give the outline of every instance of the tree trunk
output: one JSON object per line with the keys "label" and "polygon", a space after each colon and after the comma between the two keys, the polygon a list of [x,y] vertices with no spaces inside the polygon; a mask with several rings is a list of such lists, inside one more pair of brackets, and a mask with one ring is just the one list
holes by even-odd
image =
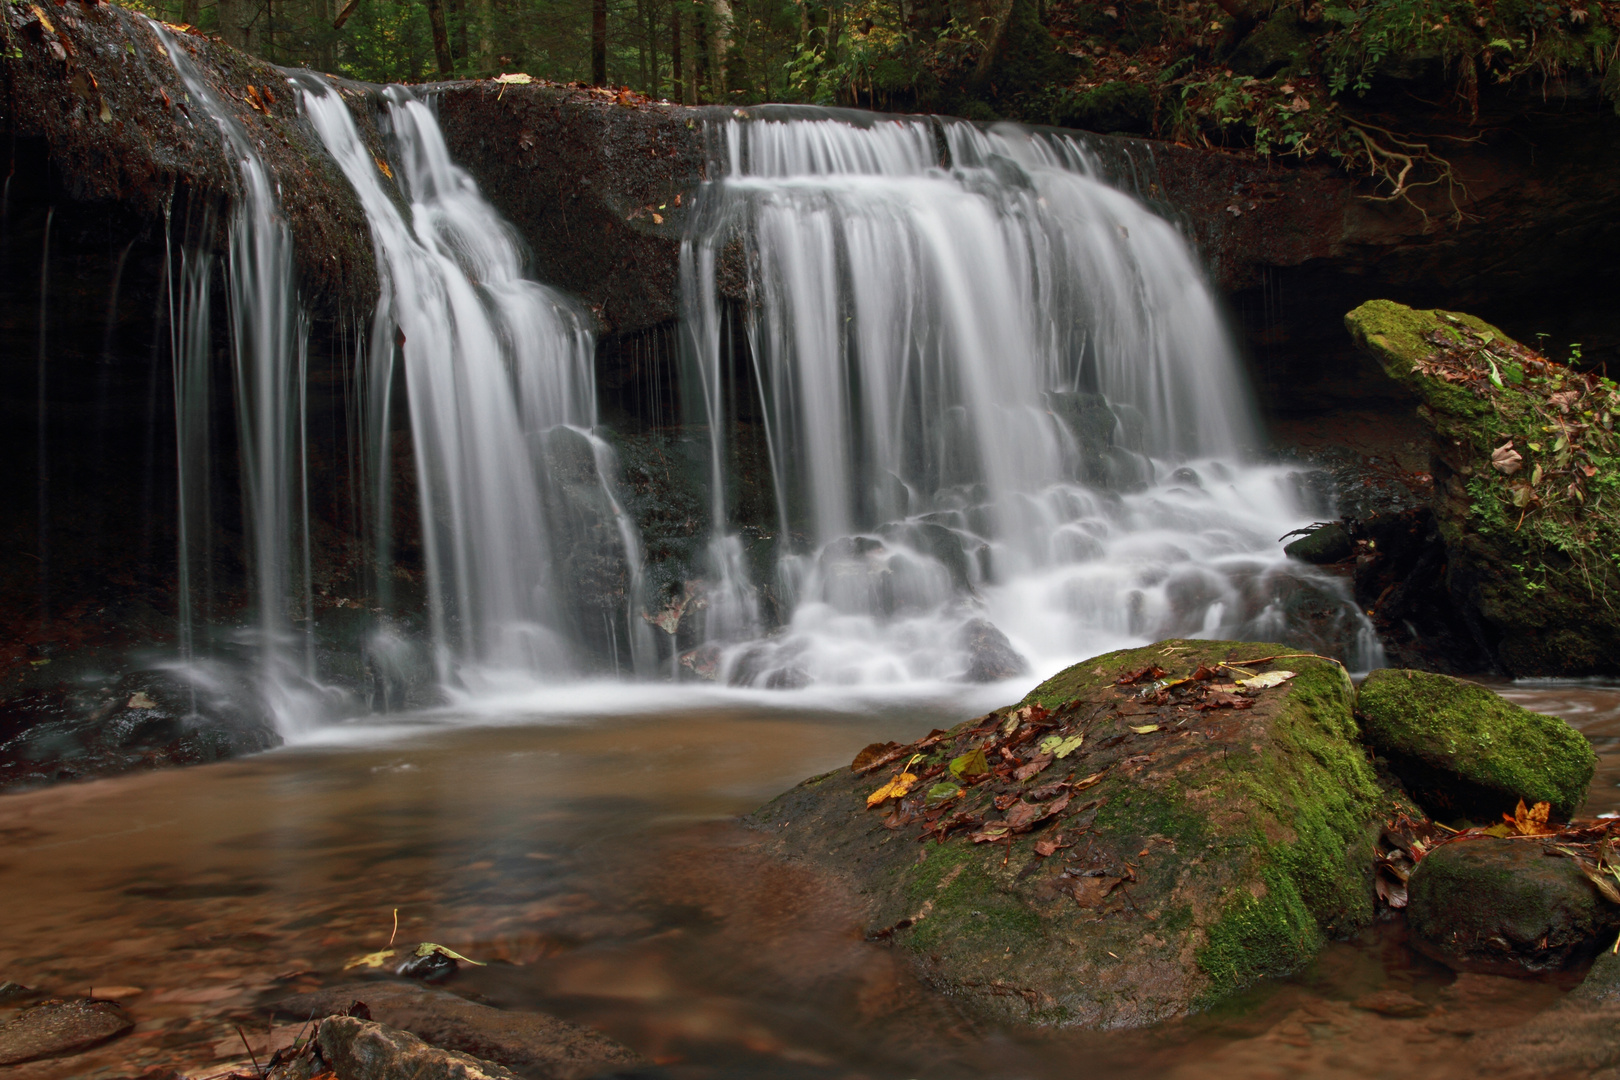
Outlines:
{"label": "tree trunk", "polygon": [[242,0],[217,0],[216,10],[217,30],[227,43],[239,49],[245,49],[247,44],[247,36],[243,22]]}
{"label": "tree trunk", "polygon": [[702,104],[706,95],[710,94],[708,54],[707,46],[708,32],[706,13],[706,5],[703,0],[696,0],[692,7],[693,22],[692,33],[693,42],[692,71],[692,104]]}
{"label": "tree trunk", "polygon": [[672,0],[671,6],[670,23],[672,78],[672,96],[675,101],[682,104],[687,104],[686,84],[683,75],[683,54],[682,45],[683,31],[680,5],[685,0]]}
{"label": "tree trunk", "polygon": [[592,0],[592,26],[591,49],[592,85],[607,86],[607,0]]}
{"label": "tree trunk", "polygon": [[728,101],[727,56],[731,43],[732,17],[730,0],[711,0],[712,10],[710,49],[712,93],[718,101]]}
{"label": "tree trunk", "polygon": [[186,25],[197,26],[200,19],[200,0],[183,0],[180,21]]}
{"label": "tree trunk", "polygon": [[454,75],[454,66],[447,30],[444,7],[444,0],[427,0],[427,5],[435,55],[440,75]]}

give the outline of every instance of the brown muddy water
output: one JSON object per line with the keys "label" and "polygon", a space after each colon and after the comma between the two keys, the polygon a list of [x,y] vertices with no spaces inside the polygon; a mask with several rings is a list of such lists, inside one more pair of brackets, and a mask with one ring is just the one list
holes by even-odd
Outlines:
{"label": "brown muddy water", "polygon": [[[259,1056],[296,1032],[271,1026],[262,1005],[310,988],[354,981],[344,962],[385,946],[398,908],[400,942],[434,941],[491,964],[459,973],[450,988],[504,1008],[545,1010],[604,1030],[658,1064],[652,1075],[686,1078],[1111,1078],[1472,1077],[1480,1070],[1475,1036],[1520,1025],[1563,995],[1576,979],[1521,980],[1453,973],[1412,953],[1397,922],[1330,946],[1307,972],[1257,988],[1219,1010],[1145,1032],[1023,1034],[970,1022],[916,981],[901,949],[866,942],[856,900],[797,869],[758,860],[734,819],[806,776],[845,764],[868,741],[914,737],[997,704],[998,696],[836,708],[724,700],[619,715],[425,719],[418,725],[346,728],[342,744],[289,749],[235,762],[0,796],[0,977],[66,996],[92,993],[120,998],[138,1023],[132,1034],[86,1054],[12,1068],[16,1080],[134,1077],[157,1065],[203,1078],[247,1060],[238,1024]],[[1602,760],[1586,813],[1620,811],[1620,685],[1496,684],[1517,703],[1564,716],[1594,740]],[[1392,1019],[1353,1004],[1384,989],[1403,990],[1432,1006],[1425,1017]]]}

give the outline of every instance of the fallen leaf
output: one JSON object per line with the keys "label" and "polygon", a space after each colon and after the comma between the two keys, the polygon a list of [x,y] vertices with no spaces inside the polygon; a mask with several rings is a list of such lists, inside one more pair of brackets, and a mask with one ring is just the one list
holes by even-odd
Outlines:
{"label": "fallen leaf", "polygon": [[1573,860],[1579,869],[1607,900],[1616,904],[1620,904],[1620,890],[1614,877],[1591,866],[1583,859],[1578,857]]}
{"label": "fallen leaf", "polygon": [[864,772],[898,758],[904,751],[903,745],[895,742],[871,743],[857,754],[850,767],[852,771],[857,773]]}
{"label": "fallen leaf", "polygon": [[1546,802],[1539,802],[1527,809],[1521,798],[1513,815],[1503,814],[1504,822],[1515,830],[1518,835],[1530,836],[1556,833],[1556,829],[1548,827],[1548,820],[1550,813],[1550,804]]}
{"label": "fallen leaf", "polygon": [[42,26],[47,32],[56,33],[55,28],[39,5],[34,3],[28,5]]}
{"label": "fallen leaf", "polygon": [[1032,703],[1017,710],[1012,716],[1018,721],[1039,724],[1050,716],[1050,711],[1038,703]]}
{"label": "fallen leaf", "polygon": [[509,85],[526,85],[530,84],[534,81],[530,75],[522,73],[503,73],[492,80],[497,83]]}
{"label": "fallen leaf", "polygon": [[889,782],[870,794],[866,801],[868,808],[874,807],[891,798],[900,798],[907,794],[916,783],[918,778],[915,774],[903,771],[892,778]]}
{"label": "fallen leaf", "polygon": [[663,224],[663,216],[653,211],[651,215],[654,224],[660,225]]}
{"label": "fallen leaf", "polygon": [[990,771],[984,748],[980,747],[951,760],[949,767],[950,772],[954,775],[965,779],[984,774]]}
{"label": "fallen leaf", "polygon": [[1084,735],[1081,733],[1066,737],[1058,735],[1049,735],[1042,739],[1038,745],[1038,753],[1043,754],[1049,754],[1055,759],[1061,760],[1079,748],[1083,744]]}
{"label": "fallen leaf", "polygon": [[1036,854],[1042,857],[1049,857],[1057,851],[1072,846],[1064,842],[1062,836],[1055,836],[1050,838],[1044,838],[1036,841],[1034,847]]}
{"label": "fallen leaf", "polygon": [[1156,724],[1133,726],[1129,727],[1131,731],[1138,734],[1143,734],[1152,733],[1160,730],[1160,725]]}
{"label": "fallen leaf", "polygon": [[1005,838],[1011,833],[1010,827],[1004,822],[994,822],[987,824],[969,837],[972,843],[994,842]]}
{"label": "fallen leaf", "polygon": [[1218,692],[1211,692],[1198,707],[1202,711],[1225,707],[1236,709],[1246,709],[1252,707],[1254,703],[1254,699]]}
{"label": "fallen leaf", "polygon": [[1161,678],[1165,673],[1164,669],[1151,665],[1124,674],[1115,680],[1115,685],[1133,685],[1146,681],[1152,681]]}
{"label": "fallen leaf", "polygon": [[399,949],[387,949],[351,959],[342,970],[348,970],[359,967],[372,968],[380,968],[398,955]]}
{"label": "fallen leaf", "polygon": [[1070,785],[1070,791],[1076,791],[1083,790],[1097,783],[1105,775],[1106,769],[1093,774],[1081,780],[1075,782]]}
{"label": "fallen leaf", "polygon": [[1491,455],[1492,466],[1498,471],[1505,475],[1513,475],[1521,469],[1523,460],[1522,456],[1513,448],[1513,443],[1510,441],[1495,449]]}
{"label": "fallen leaf", "polygon": [[137,691],[126,701],[126,707],[133,709],[152,709],[157,707],[157,703],[143,691]]}
{"label": "fallen leaf", "polygon": [[1031,826],[1038,820],[1045,815],[1045,808],[1037,804],[1019,801],[1008,811],[1006,818],[1006,824],[1010,830],[1020,831]]}
{"label": "fallen leaf", "polygon": [[1108,896],[1124,879],[1123,877],[1086,877],[1074,880],[1069,889],[1070,894],[1081,908],[1092,908],[1100,906]]}
{"label": "fallen leaf", "polygon": [[1250,689],[1264,689],[1277,686],[1294,677],[1296,673],[1289,671],[1274,671],[1264,673],[1245,679],[1238,680],[1238,685]]}
{"label": "fallen leaf", "polygon": [[470,959],[444,946],[433,943],[423,942],[414,951],[413,956],[420,958],[436,953],[450,959],[471,964],[475,966],[487,966],[485,963]]}
{"label": "fallen leaf", "polygon": [[931,787],[927,793],[927,800],[931,802],[952,799],[962,794],[963,789],[954,783],[948,782],[942,782]]}
{"label": "fallen leaf", "polygon": [[1028,780],[1042,771],[1050,765],[1053,759],[1050,754],[1039,754],[1034,758],[1015,769],[1013,773],[1013,778],[1020,782]]}

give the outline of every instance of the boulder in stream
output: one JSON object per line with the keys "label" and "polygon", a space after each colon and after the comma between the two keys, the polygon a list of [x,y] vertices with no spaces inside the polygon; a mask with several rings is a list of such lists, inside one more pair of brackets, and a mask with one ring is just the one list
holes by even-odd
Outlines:
{"label": "boulder in stream", "polygon": [[352,1016],[332,1016],[321,1021],[305,1050],[287,1062],[271,1068],[268,1080],[456,1080],[516,1080],[514,1074],[496,1064],[466,1054],[431,1046],[410,1033]]}
{"label": "boulder in stream", "polygon": [[1279,645],[1176,640],[1088,659],[1041,684],[1022,701],[912,743],[869,746],[851,767],[807,780],[749,817],[768,851],[851,881],[869,902],[868,937],[912,951],[928,980],[983,1015],[1028,1024],[1110,1028],[1148,1025],[1212,1004],[1264,976],[1288,973],[1307,963],[1327,938],[1349,932],[1373,917],[1371,858],[1382,803],[1373,771],[1356,740],[1350,680],[1338,664]]}
{"label": "boulder in stream", "polygon": [[1414,798],[1432,814],[1448,820],[1460,817],[1490,824],[1513,812],[1518,801],[1549,803],[1554,814],[1567,820],[1584,800],[1596,766],[1596,756],[1587,740],[1561,719],[1522,709],[1482,686],[1443,675],[1384,668],[1369,675],[1360,688],[1355,706],[1368,744],[1386,760]]}
{"label": "boulder in stream", "polygon": [[1571,858],[1536,839],[1479,837],[1445,843],[1419,861],[1408,882],[1408,921],[1413,943],[1420,951],[1459,969],[1501,974],[1522,974],[1560,970],[1590,957],[1620,930],[1620,908],[1604,899]]}

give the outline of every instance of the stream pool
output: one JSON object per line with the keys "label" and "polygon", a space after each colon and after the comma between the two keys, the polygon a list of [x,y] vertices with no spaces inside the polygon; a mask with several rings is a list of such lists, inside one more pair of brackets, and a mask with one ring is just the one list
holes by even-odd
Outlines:
{"label": "stream pool", "polygon": [[[129,776],[0,797],[0,977],[68,996],[92,991],[119,997],[139,1024],[132,1034],[83,1055],[13,1067],[16,1080],[134,1077],[157,1065],[204,1078],[245,1057],[237,1023],[260,1052],[277,1037],[257,1005],[352,977],[344,962],[385,946],[397,907],[401,942],[439,941],[490,966],[462,969],[450,987],[502,1007],[540,1009],[603,1029],[657,1064],[648,1075],[683,1077],[1340,1077],[1470,1077],[1478,1072],[1473,1036],[1521,1023],[1559,998],[1578,979],[1516,980],[1452,972],[1411,952],[1395,922],[1329,947],[1307,972],[1259,987],[1216,1011],[1143,1032],[1026,1034],[973,1023],[917,981],[900,950],[867,942],[854,899],[794,867],[760,861],[733,820],[804,777],[843,765],[869,741],[912,738],[1005,701],[1005,687],[883,700],[669,693],[612,687],[513,711],[431,715],[330,729],[321,741],[220,765]],[[1493,687],[1521,705],[1564,716],[1593,740],[1601,760],[1585,815],[1620,811],[1620,684],[1500,682]],[[1351,1004],[1380,989],[1401,989],[1433,1006],[1426,1017],[1393,1019]]]}

